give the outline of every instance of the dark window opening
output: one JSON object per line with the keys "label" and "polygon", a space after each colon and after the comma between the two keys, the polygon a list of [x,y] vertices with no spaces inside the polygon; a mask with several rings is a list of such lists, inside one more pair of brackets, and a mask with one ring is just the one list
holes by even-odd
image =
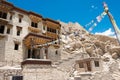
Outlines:
{"label": "dark window opening", "polygon": [[7,13],[3,13],[3,14],[2,18],[6,19],[7,17]]}
{"label": "dark window opening", "polygon": [[34,23],[32,21],[31,26],[34,26]]}
{"label": "dark window opening", "polygon": [[0,10],[0,19],[2,16],[2,12]]}
{"label": "dark window opening", "polygon": [[[30,57],[35,58],[36,58],[36,51],[34,50],[33,49],[31,53],[31,49],[28,49],[28,54],[27,58],[32,58]],[[32,56],[31,57],[31,55],[32,55]]]}
{"label": "dark window opening", "polygon": [[10,15],[10,19],[11,21],[13,16],[11,15]]}
{"label": "dark window opening", "polygon": [[31,51],[32,50],[28,49],[28,58],[30,58]]}
{"label": "dark window opening", "polygon": [[2,33],[3,35],[5,27],[6,26],[1,25],[0,28],[0,33]]}
{"label": "dark window opening", "polygon": [[22,21],[22,18],[19,18],[19,23],[23,22]]}
{"label": "dark window opening", "polygon": [[54,29],[47,27],[47,31],[50,32],[56,33],[56,29]]}
{"label": "dark window opening", "polygon": [[20,36],[22,29],[22,27],[17,26],[17,36]]}
{"label": "dark window opening", "polygon": [[14,50],[18,50],[19,48],[19,44],[15,44],[14,49]]}
{"label": "dark window opening", "polygon": [[12,80],[23,80],[23,76],[14,76],[13,75]]}
{"label": "dark window opening", "polygon": [[43,30],[45,30],[45,26],[43,26]]}
{"label": "dark window opening", "polygon": [[99,67],[99,61],[94,61],[95,65],[95,67]]}
{"label": "dark window opening", "polygon": [[83,63],[79,63],[79,68],[84,68],[84,64]]}
{"label": "dark window opening", "polygon": [[58,55],[58,51],[56,50],[55,54]]}
{"label": "dark window opening", "polygon": [[37,28],[38,26],[38,24],[33,22],[31,22],[31,26]]}
{"label": "dark window opening", "polygon": [[0,18],[6,19],[7,17],[7,13],[1,12],[0,10]]}
{"label": "dark window opening", "polygon": [[35,27],[37,28],[37,23],[35,23]]}
{"label": "dark window opening", "polygon": [[7,28],[7,34],[10,34],[10,28]]}
{"label": "dark window opening", "polygon": [[17,31],[17,36],[20,36],[20,32],[22,31],[18,30]]}

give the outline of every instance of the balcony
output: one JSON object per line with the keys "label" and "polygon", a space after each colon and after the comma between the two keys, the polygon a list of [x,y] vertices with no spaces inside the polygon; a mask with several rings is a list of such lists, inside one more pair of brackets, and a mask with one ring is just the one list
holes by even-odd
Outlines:
{"label": "balcony", "polygon": [[54,39],[57,39],[58,37],[59,36],[55,33],[50,32],[46,32],[46,35]]}
{"label": "balcony", "polygon": [[51,61],[47,59],[34,59],[30,58],[32,59],[26,59],[26,60],[22,62],[22,65],[30,64],[34,64],[35,66],[35,64],[46,65],[51,65]]}
{"label": "balcony", "polygon": [[0,18],[0,23],[3,24],[7,24],[8,22],[8,20],[3,18]]}
{"label": "balcony", "polygon": [[44,59],[34,59],[30,58],[25,60],[21,63],[22,65],[22,67],[27,68],[39,68],[43,67],[43,68],[47,67],[51,67],[52,62],[50,61],[52,60]]}
{"label": "balcony", "polygon": [[31,32],[36,33],[40,33],[41,30],[39,28],[29,27],[28,26],[28,30]]}
{"label": "balcony", "polygon": [[[47,43],[53,40],[52,39],[52,38],[42,35],[33,33],[29,33],[28,36],[27,34],[23,41],[26,46],[29,47],[30,47],[31,43],[31,39],[33,42],[33,43],[38,45]],[[32,40],[33,39],[35,40]]]}
{"label": "balcony", "polygon": [[8,23],[8,24],[13,25],[13,21],[11,19]]}
{"label": "balcony", "polygon": [[0,33],[0,39],[4,38],[6,35],[7,34],[4,34]]}

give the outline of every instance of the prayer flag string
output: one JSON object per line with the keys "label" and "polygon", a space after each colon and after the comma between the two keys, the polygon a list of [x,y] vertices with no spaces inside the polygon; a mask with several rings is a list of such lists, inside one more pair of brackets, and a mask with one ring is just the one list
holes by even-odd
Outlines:
{"label": "prayer flag string", "polygon": [[87,24],[86,23],[85,28],[90,26],[90,28],[88,30],[90,33],[94,28],[95,27],[98,25],[98,22],[99,24],[106,15],[106,12],[102,12],[101,14],[96,17],[96,19],[92,20]]}

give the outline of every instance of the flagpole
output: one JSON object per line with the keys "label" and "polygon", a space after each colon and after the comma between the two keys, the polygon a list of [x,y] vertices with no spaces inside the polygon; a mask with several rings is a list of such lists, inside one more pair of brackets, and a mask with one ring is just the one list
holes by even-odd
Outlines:
{"label": "flagpole", "polygon": [[109,18],[111,23],[112,23],[113,27],[113,28],[115,32],[116,37],[119,43],[120,46],[120,41],[118,33],[120,34],[119,28],[118,27],[115,21],[115,20],[112,15],[109,11],[107,4],[105,2],[103,3],[104,9],[104,10],[107,14]]}

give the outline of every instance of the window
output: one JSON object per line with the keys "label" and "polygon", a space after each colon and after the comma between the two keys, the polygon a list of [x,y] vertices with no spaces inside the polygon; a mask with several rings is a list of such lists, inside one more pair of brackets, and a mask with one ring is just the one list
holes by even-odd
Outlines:
{"label": "window", "polygon": [[56,33],[56,29],[54,29],[47,27],[47,31],[51,32]]}
{"label": "window", "polygon": [[18,13],[19,19],[19,23],[23,22],[22,21],[23,15],[19,14]]}
{"label": "window", "polygon": [[79,63],[79,68],[84,68],[84,66],[83,62],[81,63]]}
{"label": "window", "polygon": [[99,61],[94,61],[95,65],[95,67],[99,67]]}
{"label": "window", "polygon": [[58,51],[56,50],[55,54],[58,55]]}
{"label": "window", "polygon": [[10,15],[10,19],[11,21],[13,16],[11,15]]}
{"label": "window", "polygon": [[0,18],[6,19],[7,17],[7,13],[3,12],[0,11]]}
{"label": "window", "polygon": [[38,26],[38,24],[34,22],[31,22],[31,26],[37,28]]}
{"label": "window", "polygon": [[22,29],[22,27],[17,26],[17,36],[20,36]]}
{"label": "window", "polygon": [[3,13],[3,14],[2,18],[6,19],[7,17],[7,13]]}
{"label": "window", "polygon": [[17,36],[20,36],[20,30],[17,30]]}
{"label": "window", "polygon": [[0,10],[0,19],[2,16],[2,12]]}
{"label": "window", "polygon": [[45,26],[43,26],[43,30],[45,30]]}
{"label": "window", "polygon": [[7,28],[7,34],[10,34],[10,28]]}
{"label": "window", "polygon": [[23,76],[14,76],[13,75],[12,80],[23,80]]}
{"label": "window", "polygon": [[22,18],[19,18],[19,23],[23,22],[22,21]]}
{"label": "window", "polygon": [[34,22],[31,22],[31,26],[33,27],[34,26]]}
{"label": "window", "polygon": [[28,56],[26,57],[30,58],[31,52],[30,48],[29,50],[28,48]]}
{"label": "window", "polygon": [[35,23],[35,27],[37,28],[37,23]]}
{"label": "window", "polygon": [[10,12],[10,16],[9,19],[12,20],[13,16],[15,13],[14,12]]}
{"label": "window", "polygon": [[3,35],[5,27],[4,25],[0,25],[0,33],[2,33]]}
{"label": "window", "polygon": [[19,44],[16,44],[15,42],[14,50],[18,50],[19,48]]}

